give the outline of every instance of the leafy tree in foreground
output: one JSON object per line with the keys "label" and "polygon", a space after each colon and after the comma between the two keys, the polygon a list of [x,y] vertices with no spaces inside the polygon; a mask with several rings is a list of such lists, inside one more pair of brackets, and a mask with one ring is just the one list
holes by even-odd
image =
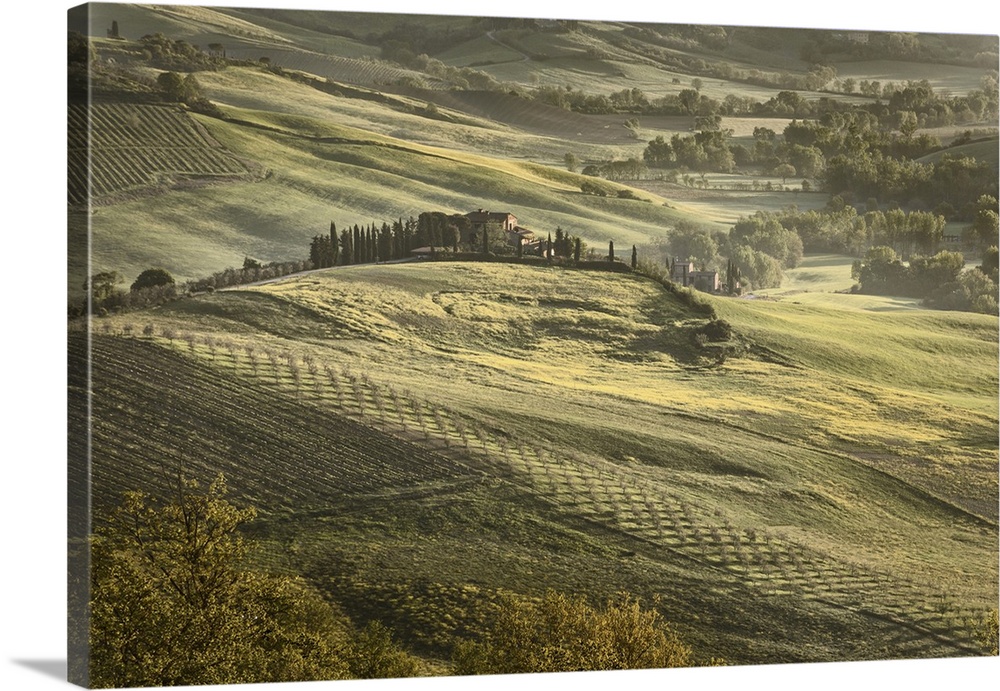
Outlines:
{"label": "leafy tree in foreground", "polygon": [[501,605],[493,626],[481,641],[459,644],[455,654],[455,674],[523,673],[680,667],[693,664],[690,648],[683,643],[656,610],[643,610],[638,600],[624,594],[614,601],[609,601],[603,609],[595,609],[581,597],[573,598],[550,590],[541,601],[531,601],[509,596]]}
{"label": "leafy tree in foreground", "polygon": [[122,504],[93,538],[90,644],[90,683],[96,687],[153,686],[284,681],[343,678],[350,674],[342,652],[348,643],[346,630],[328,603],[299,579],[267,575],[242,568],[247,546],[238,534],[239,527],[254,517],[254,509],[239,509],[224,498],[227,489],[221,476],[204,492],[195,483],[178,479],[171,496],[163,501],[141,492],[127,493]]}

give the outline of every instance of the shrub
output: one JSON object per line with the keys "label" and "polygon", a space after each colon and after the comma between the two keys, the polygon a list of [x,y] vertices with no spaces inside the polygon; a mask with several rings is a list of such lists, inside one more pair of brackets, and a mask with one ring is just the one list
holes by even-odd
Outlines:
{"label": "shrub", "polygon": [[721,319],[713,319],[699,329],[699,333],[704,334],[709,341],[717,342],[730,340],[732,336],[732,327],[728,321]]}
{"label": "shrub", "polygon": [[455,673],[462,674],[522,673],[679,667],[692,664],[691,651],[655,610],[643,610],[638,600],[627,594],[620,595],[617,600],[607,602],[603,609],[595,609],[581,597],[571,597],[550,590],[539,602],[510,596],[503,601],[492,627],[482,641],[459,644],[455,656]]}

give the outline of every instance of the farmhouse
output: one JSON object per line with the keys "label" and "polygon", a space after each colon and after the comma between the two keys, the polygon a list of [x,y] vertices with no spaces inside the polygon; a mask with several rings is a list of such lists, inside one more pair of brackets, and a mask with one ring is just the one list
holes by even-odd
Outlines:
{"label": "farmhouse", "polygon": [[517,217],[513,214],[508,212],[491,212],[487,210],[479,209],[476,211],[465,214],[469,221],[469,227],[467,231],[463,231],[460,241],[474,244],[478,242],[484,229],[488,228],[494,231],[498,229],[505,233],[507,243],[513,246],[517,246],[519,238],[525,249],[532,248],[539,244],[533,231],[518,225]]}
{"label": "farmhouse", "polygon": [[492,212],[481,209],[468,213],[466,215],[470,222],[471,230],[478,233],[488,225],[499,225],[500,228],[506,231],[513,231],[517,226],[517,218],[514,214],[507,212]]}
{"label": "farmhouse", "polygon": [[671,263],[670,280],[686,287],[692,287],[705,292],[719,292],[721,288],[720,280],[718,271],[697,271],[693,262],[683,260],[675,257]]}

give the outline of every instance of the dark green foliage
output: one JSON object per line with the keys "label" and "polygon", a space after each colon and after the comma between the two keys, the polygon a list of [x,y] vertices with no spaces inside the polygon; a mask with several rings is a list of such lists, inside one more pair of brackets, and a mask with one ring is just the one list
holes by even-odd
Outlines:
{"label": "dark green foliage", "polygon": [[698,329],[698,333],[704,334],[708,341],[719,342],[731,340],[732,334],[732,327],[730,323],[722,319],[713,319],[706,324]]}
{"label": "dark green foliage", "polygon": [[331,224],[331,235],[317,235],[313,237],[310,247],[309,258],[313,268],[328,268],[336,265],[338,254],[338,247],[336,241],[336,231],[335,226]]}
{"label": "dark green foliage", "polygon": [[175,72],[167,71],[157,76],[157,84],[166,98],[172,101],[181,102],[195,101],[201,99],[201,88],[193,74],[183,76]]}
{"label": "dark green foliage", "polygon": [[98,303],[102,302],[112,296],[116,289],[116,286],[123,282],[123,277],[117,272],[113,271],[94,273],[83,285],[83,289],[88,292],[89,297],[93,302]]}
{"label": "dark green foliage", "polygon": [[637,249],[635,245],[632,246],[631,263],[631,267],[633,270],[637,268]]}
{"label": "dark green foliage", "polygon": [[931,289],[923,303],[932,308],[975,312],[994,315],[998,314],[998,284],[977,267],[963,272],[954,280]]}
{"label": "dark green foliage", "polygon": [[139,290],[174,284],[176,282],[169,272],[161,268],[152,268],[143,271],[131,285],[130,290],[134,292]]}
{"label": "dark green foliage", "polygon": [[924,298],[924,303],[932,308],[997,314],[997,283],[978,267],[964,272],[964,257],[959,253],[944,251],[930,257],[915,255],[906,266],[890,247],[873,247],[866,255],[864,261],[856,262],[852,274],[859,282],[859,291],[866,294],[895,295]]}
{"label": "dark green foliage", "polygon": [[984,250],[997,246],[998,236],[998,205],[996,196],[982,195],[977,201],[974,207],[973,223],[970,229],[970,235],[977,248]]}
{"label": "dark green foliage", "polygon": [[216,70],[224,68],[226,64],[222,56],[206,54],[191,44],[181,40],[173,40],[161,33],[156,33],[140,37],[139,42],[147,53],[151,64],[156,67],[169,70],[180,70],[189,72],[200,70]]}
{"label": "dark green foliage", "polygon": [[882,201],[907,202],[914,198],[920,199],[926,207],[931,208],[945,202],[960,211],[984,195],[996,198],[998,186],[995,168],[987,162],[980,162],[972,158],[945,155],[933,163],[921,163],[910,160],[896,160],[877,151],[871,153],[861,150],[829,159],[823,179],[825,189],[832,194],[848,194],[857,199],[876,198]]}
{"label": "dark green foliage", "polygon": [[607,256],[608,261],[613,262],[615,261],[614,243],[612,239],[609,243],[608,258]]}
{"label": "dark green foliage", "polygon": [[610,196],[609,195],[611,191],[605,186],[588,180],[581,183],[580,188],[582,193],[602,197]]}
{"label": "dark green foliage", "polygon": [[982,273],[991,279],[994,283],[998,283],[998,274],[1000,274],[1000,253],[995,245],[987,249],[983,254],[982,259],[982,263],[978,268]]}
{"label": "dark green foliage", "polygon": [[658,135],[654,140],[649,141],[646,148],[643,153],[643,158],[647,164],[652,167],[662,168],[667,167],[674,162],[673,150],[670,143],[666,141],[662,135]]}
{"label": "dark green foliage", "polygon": [[717,241],[712,237],[706,229],[687,221],[681,221],[670,233],[667,244],[671,255],[701,264],[710,265],[715,262],[719,249]]}
{"label": "dark green foliage", "polygon": [[727,264],[726,278],[727,292],[730,295],[740,295],[742,292],[742,276],[739,268],[731,259]]}
{"label": "dark green foliage", "polygon": [[[583,171],[585,175],[599,176],[614,181],[642,180],[645,176],[647,171],[646,164],[637,158],[631,157],[624,160],[614,160],[595,165],[587,166]],[[600,196],[610,196],[611,190],[607,188],[602,188],[606,194]],[[583,190],[588,193],[596,194],[598,192]]]}
{"label": "dark green foliage", "polygon": [[345,265],[349,265],[355,263],[354,258],[354,237],[350,230],[346,229],[341,232],[340,239],[340,249],[339,254],[340,260],[340,264]]}

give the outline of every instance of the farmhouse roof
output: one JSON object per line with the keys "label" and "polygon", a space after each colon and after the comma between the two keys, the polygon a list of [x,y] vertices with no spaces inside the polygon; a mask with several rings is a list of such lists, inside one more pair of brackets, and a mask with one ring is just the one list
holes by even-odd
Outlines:
{"label": "farmhouse roof", "polygon": [[466,216],[474,223],[484,223],[492,221],[504,221],[510,217],[517,218],[511,212],[492,212],[487,210],[479,209],[476,211],[467,213]]}

